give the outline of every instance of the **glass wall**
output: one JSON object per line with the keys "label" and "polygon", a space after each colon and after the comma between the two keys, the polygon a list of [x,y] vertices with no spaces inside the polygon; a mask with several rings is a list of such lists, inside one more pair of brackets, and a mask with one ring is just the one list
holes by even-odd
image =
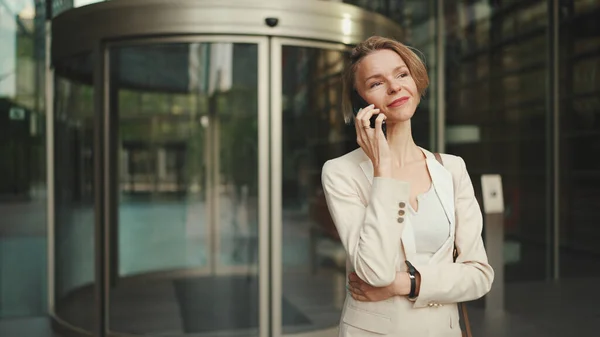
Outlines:
{"label": "glass wall", "polygon": [[560,158],[560,235],[560,277],[565,278],[600,276],[600,249],[597,244],[600,239],[600,215],[596,212],[600,202],[600,161],[596,159],[600,150],[600,1],[585,1],[580,0],[561,2],[559,40],[559,64],[558,75],[560,99],[560,140],[559,144]]}
{"label": "glass wall", "polygon": [[[505,204],[505,237],[506,281],[541,280],[554,277],[558,267],[561,278],[599,275],[600,253],[594,244],[600,237],[597,227],[598,217],[592,210],[600,200],[600,167],[594,159],[600,137],[598,92],[600,84],[598,80],[600,27],[597,18],[600,13],[600,2],[592,0],[556,1],[535,0],[513,1],[464,0],[458,1],[443,1],[443,8],[436,8],[435,1],[344,0],[344,1],[387,16],[403,26],[406,32],[403,41],[424,51],[434,89],[437,83],[437,72],[434,55],[443,57],[445,64],[443,71],[445,98],[446,152],[461,155],[466,161],[479,198],[481,191],[479,177],[486,173],[500,173],[503,179]],[[559,8],[557,45],[559,69],[555,69],[549,61],[554,38],[550,10],[555,3]],[[558,136],[554,137],[550,84],[555,75],[559,85],[558,121]],[[435,13],[438,9],[443,14],[444,50],[432,48],[436,24]],[[436,106],[435,93],[430,90],[421,109]],[[555,186],[559,197],[558,211],[553,204]],[[435,123],[435,115],[423,121],[423,125]],[[558,216],[559,232],[554,231],[554,216]],[[553,172],[559,170],[559,184],[555,183]],[[422,116],[417,113],[414,124],[420,125]],[[419,141],[422,131],[416,127],[415,138]],[[435,149],[433,142],[419,142]],[[558,155],[558,167],[553,161]]]}
{"label": "glass wall", "polygon": [[462,156],[467,163],[477,192],[481,191],[478,176],[487,173],[497,173],[502,175],[506,208],[505,221],[505,248],[509,254],[505,273],[507,281],[543,279],[551,273],[550,264],[551,242],[548,234],[552,224],[548,202],[550,190],[548,184],[550,159],[549,155],[547,89],[549,67],[547,61],[547,3],[543,1],[527,1],[494,3],[486,1],[447,1],[444,9],[445,25],[445,66],[447,152]]}
{"label": "glass wall", "polygon": [[[46,263],[46,198],[44,86],[45,25],[45,1],[23,0],[2,0],[0,4],[0,275],[0,328],[2,319],[42,316],[46,313],[47,300]],[[25,331],[20,332],[12,331],[15,335],[27,335]]]}

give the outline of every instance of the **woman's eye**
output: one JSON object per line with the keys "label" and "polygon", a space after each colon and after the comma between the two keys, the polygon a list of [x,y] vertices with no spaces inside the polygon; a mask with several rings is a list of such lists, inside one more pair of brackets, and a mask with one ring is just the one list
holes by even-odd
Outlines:
{"label": "woman's eye", "polygon": [[397,76],[400,77],[404,77],[408,76],[408,73],[406,72],[402,72],[404,73],[401,73]]}
{"label": "woman's eye", "polygon": [[373,88],[381,84],[381,82],[376,82],[372,84],[371,83],[370,88]]}

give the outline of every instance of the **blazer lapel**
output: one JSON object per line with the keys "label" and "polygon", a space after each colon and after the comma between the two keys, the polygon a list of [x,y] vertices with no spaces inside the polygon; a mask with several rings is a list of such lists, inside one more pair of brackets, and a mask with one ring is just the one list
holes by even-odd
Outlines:
{"label": "blazer lapel", "polygon": [[451,225],[451,237],[455,236],[454,235],[455,212],[454,197],[454,190],[452,174],[436,160],[434,154],[424,149],[422,149],[427,158],[426,160],[428,169],[431,177],[434,189],[445,211],[447,217]]}

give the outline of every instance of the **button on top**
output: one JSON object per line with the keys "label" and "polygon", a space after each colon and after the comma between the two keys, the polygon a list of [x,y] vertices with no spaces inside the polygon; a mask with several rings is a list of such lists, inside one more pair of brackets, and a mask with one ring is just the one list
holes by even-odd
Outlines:
{"label": "button on top", "polygon": [[399,205],[400,208],[405,208],[406,205],[405,202],[400,202]]}

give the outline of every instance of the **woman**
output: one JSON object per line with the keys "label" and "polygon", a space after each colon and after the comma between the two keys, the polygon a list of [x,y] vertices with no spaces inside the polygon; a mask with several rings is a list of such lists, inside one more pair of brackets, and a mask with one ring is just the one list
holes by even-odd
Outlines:
{"label": "woman", "polygon": [[[371,37],[354,48],[344,81],[345,111],[352,111],[351,102],[363,100],[371,104],[362,107],[354,117],[359,148],[338,158],[327,161],[322,169],[322,181],[329,210],[347,254],[347,268],[350,273],[346,299],[340,325],[340,336],[461,336],[456,303],[480,298],[491,289],[494,273],[488,261],[481,236],[482,217],[464,161],[460,157],[443,154],[441,165],[432,153],[416,145],[411,135],[411,119],[429,83],[425,66],[413,51],[397,41],[381,37]],[[455,246],[458,254],[454,262],[453,253]],[[376,119],[373,128],[370,121],[373,115]]]}

